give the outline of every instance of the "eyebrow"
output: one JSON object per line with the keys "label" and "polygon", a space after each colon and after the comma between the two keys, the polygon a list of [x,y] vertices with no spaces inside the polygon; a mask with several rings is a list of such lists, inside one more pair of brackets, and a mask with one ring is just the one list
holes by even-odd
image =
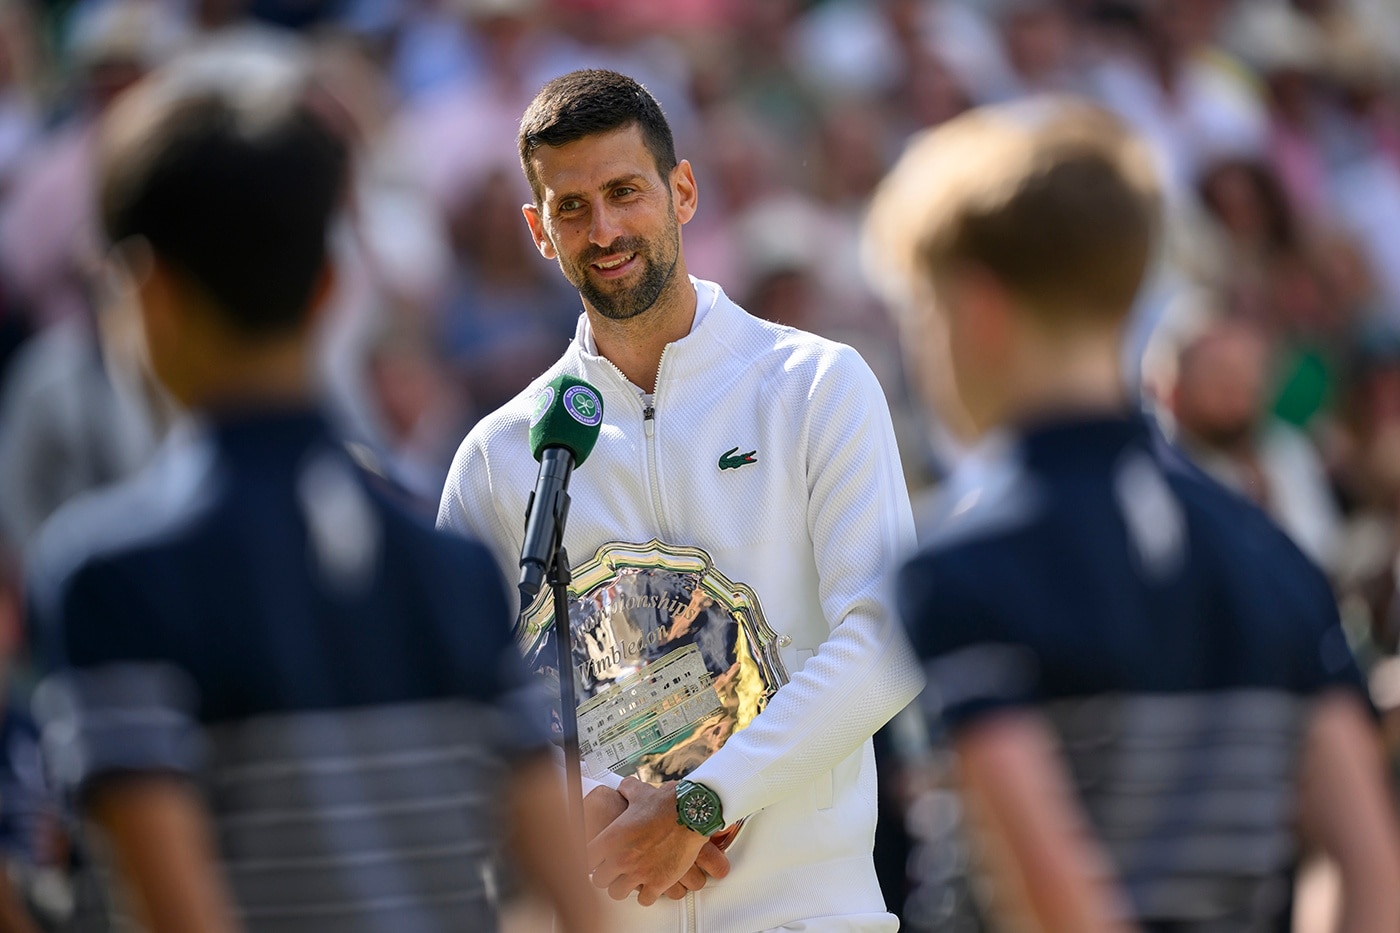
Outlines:
{"label": "eyebrow", "polygon": [[633,183],[640,179],[644,179],[644,175],[637,173],[629,173],[609,180],[602,185],[599,190],[605,191],[618,186],[625,184]]}

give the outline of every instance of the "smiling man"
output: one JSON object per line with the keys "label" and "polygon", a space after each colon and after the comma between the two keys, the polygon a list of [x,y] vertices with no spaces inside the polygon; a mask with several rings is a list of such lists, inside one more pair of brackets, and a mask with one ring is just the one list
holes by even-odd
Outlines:
{"label": "smiling man", "polygon": [[565,373],[598,386],[606,408],[598,443],[573,480],[566,541],[578,593],[571,612],[583,755],[591,875],[619,902],[607,928],[619,931],[895,930],[874,875],[875,773],[869,737],[916,693],[921,684],[885,598],[885,569],[912,545],[912,521],[886,402],[870,370],[852,349],[747,315],[718,285],[688,276],[680,231],[697,210],[697,186],[689,163],[677,160],[669,127],[655,98],[629,77],[606,71],[581,71],[544,87],[522,118],[519,155],[534,198],[523,210],[536,245],[580,292],[583,308],[576,335],[560,360],[529,389],[474,428],[459,451],[441,502],[438,524],[481,538],[514,577],[536,466],[527,443],[532,404],[548,380]]}

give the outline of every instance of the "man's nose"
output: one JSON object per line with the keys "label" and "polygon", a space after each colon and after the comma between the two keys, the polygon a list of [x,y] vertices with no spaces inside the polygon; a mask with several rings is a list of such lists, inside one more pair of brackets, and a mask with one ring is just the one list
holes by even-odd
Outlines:
{"label": "man's nose", "polygon": [[605,204],[600,204],[593,209],[590,230],[590,242],[599,247],[606,247],[613,243],[621,234],[619,219],[615,211]]}

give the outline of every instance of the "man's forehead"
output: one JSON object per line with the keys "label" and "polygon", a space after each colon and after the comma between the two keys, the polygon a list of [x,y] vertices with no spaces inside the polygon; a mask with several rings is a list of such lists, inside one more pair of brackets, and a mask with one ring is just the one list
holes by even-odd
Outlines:
{"label": "man's forehead", "polygon": [[640,126],[632,124],[613,130],[587,136],[560,146],[541,145],[530,153],[540,183],[547,193],[595,189],[612,179],[639,174],[654,178],[658,176],[655,161],[646,145]]}

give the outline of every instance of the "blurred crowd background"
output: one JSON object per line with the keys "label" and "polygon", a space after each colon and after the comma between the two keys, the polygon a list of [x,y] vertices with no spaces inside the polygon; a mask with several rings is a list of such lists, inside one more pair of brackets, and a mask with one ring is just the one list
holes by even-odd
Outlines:
{"label": "blurred crowd background", "polygon": [[[1199,463],[1263,507],[1332,575],[1346,627],[1383,711],[1400,709],[1400,600],[1396,599],[1400,549],[1400,3],[1389,0],[51,0],[0,0],[0,659],[15,659],[0,737],[0,835],[13,874],[46,917],[62,918],[75,896],[58,869],[69,863],[58,805],[45,797],[35,737],[26,719],[19,567],[37,526],[66,498],[129,474],[148,458],[176,416],[145,372],[131,301],[105,272],[93,201],[94,127],[121,90],[179,49],[233,41],[303,61],[319,75],[323,107],[357,146],[356,186],[336,235],[341,277],[324,328],[322,375],[344,429],[367,464],[398,482],[431,515],[455,446],[477,418],[513,396],[559,355],[573,331],[580,303],[554,265],[536,254],[518,209],[529,197],[514,150],[517,119],[543,81],[577,67],[606,66],[638,77],[662,102],[700,185],[700,213],[684,232],[688,265],[754,313],[856,345],[881,378],[894,409],[912,496],[920,504],[962,454],[956,417],[916,407],[909,380],[939,378],[904,361],[894,324],[864,274],[858,231],[867,196],[911,135],[976,105],[1045,92],[1084,94],[1117,112],[1153,144],[1168,191],[1168,234],[1124,348],[1125,369]],[[914,834],[890,848],[891,898],[910,929],[973,930],[955,800],[935,786],[901,782],[889,820]],[[915,731],[899,725],[884,737],[894,757],[930,756]],[[1390,716],[1388,735],[1400,761],[1400,716]]]}

